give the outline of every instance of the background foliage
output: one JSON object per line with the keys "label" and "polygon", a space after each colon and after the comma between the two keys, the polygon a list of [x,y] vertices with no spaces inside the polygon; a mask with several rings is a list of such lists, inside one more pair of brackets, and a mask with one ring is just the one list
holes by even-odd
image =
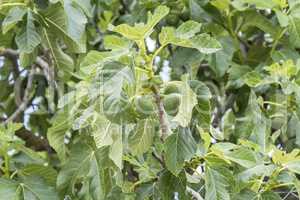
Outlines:
{"label": "background foliage", "polygon": [[300,107],[300,64],[299,60],[300,40],[300,0],[43,0],[0,0],[0,155],[0,198],[8,200],[58,200],[62,199],[83,200],[145,199],[178,200],[191,199],[202,200],[256,200],[299,199],[300,189]]}

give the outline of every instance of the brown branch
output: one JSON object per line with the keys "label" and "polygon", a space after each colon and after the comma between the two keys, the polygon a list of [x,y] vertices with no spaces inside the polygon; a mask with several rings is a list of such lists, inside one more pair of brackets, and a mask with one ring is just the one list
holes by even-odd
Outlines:
{"label": "brown branch", "polygon": [[[14,59],[15,63],[16,61],[16,66],[18,67],[17,61],[19,57],[19,52],[17,50],[9,49],[3,49],[5,50],[0,50],[0,56],[2,56],[6,57],[10,59]],[[35,63],[39,65],[42,69],[46,69],[49,70],[49,68],[50,68],[48,63],[42,58],[38,56],[36,59]]]}
{"label": "brown branch", "polygon": [[[33,133],[28,130],[24,128],[19,129],[21,130],[16,131],[16,135],[20,138],[24,140],[26,142],[26,146],[31,148],[37,151],[45,150],[50,153],[53,152],[53,151],[47,139],[34,135]],[[33,78],[35,70],[35,66],[34,68],[33,66],[28,77],[28,79],[24,95],[22,100],[20,103],[18,108],[9,118],[5,119],[0,119],[2,122],[3,120],[6,125],[8,122],[17,120],[17,116],[19,116],[25,110],[28,105],[30,100],[31,92],[33,85]],[[42,68],[46,77],[49,82],[54,81],[49,64],[42,58],[38,56],[35,62],[36,64]],[[15,50],[11,49],[5,49],[1,51],[0,52],[0,56],[3,56],[14,60],[14,68],[18,68],[17,61],[19,57],[19,53]],[[19,74],[14,73],[14,80],[17,81],[18,79]]]}
{"label": "brown branch", "polygon": [[6,119],[4,123],[6,124],[10,122],[15,121],[16,118],[26,109],[28,104],[29,104],[31,91],[33,86],[33,77],[35,72],[35,68],[33,66],[28,77],[27,84],[24,95],[22,101],[22,102],[17,109],[11,116]]}
{"label": "brown branch", "polygon": [[[55,89],[56,87],[56,85],[54,76],[54,72],[53,68],[49,65],[49,63],[45,61],[45,59],[40,56],[37,56],[35,63],[42,69],[47,80],[51,89]],[[19,57],[19,52],[15,50],[11,49],[5,49],[1,51],[0,52],[0,56],[8,57],[9,58],[13,59],[16,63],[17,65],[17,61]],[[16,103],[19,107],[21,105],[22,101],[22,99],[18,96],[20,95],[16,95]],[[13,80],[18,81],[20,80],[18,79],[17,78],[18,74],[15,79],[15,75]],[[13,67],[18,69],[18,66],[15,67]],[[17,90],[20,88],[14,88]]]}
{"label": "brown branch", "polygon": [[[18,53],[14,50],[10,49],[6,49],[4,50],[0,50],[0,56],[2,56],[9,59],[12,63],[12,70],[13,80],[16,82],[21,81],[18,79],[20,72],[19,73],[18,56],[19,56]],[[15,101],[16,105],[20,105],[22,100],[19,95],[15,95]],[[21,92],[18,89],[19,93]]]}
{"label": "brown branch", "polygon": [[0,50],[0,56],[3,56],[11,60],[11,61],[13,65],[13,69],[12,69],[14,81],[15,80],[17,79],[19,75],[18,62],[18,53],[15,51],[11,49],[6,49],[4,50]]}
{"label": "brown branch", "polygon": [[[49,143],[47,139],[35,135],[30,131],[23,127],[22,128],[16,131],[15,135],[16,135],[20,138],[25,141],[25,143],[26,147],[30,148],[36,151],[47,151],[48,153],[52,153],[54,152]],[[1,123],[2,122],[6,120],[5,118],[0,118]]]}
{"label": "brown branch", "polygon": [[45,60],[40,57],[37,57],[36,60],[36,64],[40,66],[42,68],[46,78],[49,83],[49,84],[52,88],[56,88],[56,86],[54,78],[54,72],[50,66]]}
{"label": "brown branch", "polygon": [[161,137],[160,137],[163,142],[164,140],[168,134],[169,130],[168,124],[165,118],[165,112],[162,100],[158,90],[154,85],[152,88],[152,89],[157,107],[158,111],[158,115],[160,124],[161,133]]}
{"label": "brown branch", "polygon": [[16,135],[20,138],[26,142],[25,145],[30,148],[36,151],[44,151],[44,150],[48,152],[48,153],[52,153],[53,151],[47,139],[43,138],[40,137],[35,135],[31,132],[28,130],[24,128],[22,128],[17,131],[16,130]]}

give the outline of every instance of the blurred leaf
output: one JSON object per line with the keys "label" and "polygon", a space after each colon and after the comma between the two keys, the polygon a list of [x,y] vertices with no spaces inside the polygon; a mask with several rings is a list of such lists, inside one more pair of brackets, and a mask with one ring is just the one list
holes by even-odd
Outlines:
{"label": "blurred leaf", "polygon": [[179,174],[183,167],[184,162],[187,161],[192,158],[194,154],[196,149],[196,145],[194,140],[190,132],[187,128],[179,128],[179,130],[167,137],[167,138],[164,145],[165,147],[165,153],[166,165],[169,170],[175,175]]}
{"label": "blurred leaf", "polygon": [[223,175],[217,171],[208,167],[206,167],[205,170],[206,171],[205,176],[205,191],[206,189],[205,199],[210,200],[229,200],[230,198],[229,192],[227,189],[228,185],[227,178]]}
{"label": "blurred leaf", "polygon": [[142,23],[135,24],[133,27],[126,24],[122,24],[115,27],[111,27],[111,30],[118,33],[127,38],[132,40],[139,41],[144,39],[149,36],[152,32],[155,25],[163,18],[169,13],[169,8],[165,6],[158,6],[152,15],[149,11],[148,15],[148,19],[146,24]]}
{"label": "blurred leaf", "polygon": [[147,120],[143,120],[139,121],[135,128],[131,133],[129,136],[129,144],[131,151],[133,154],[134,155],[140,155],[148,151],[151,146],[153,142],[153,139],[155,135],[155,129],[154,125],[155,125],[154,121],[150,119],[145,119]]}
{"label": "blurred leaf", "polygon": [[173,174],[168,171],[164,171],[161,175],[159,179],[159,188],[161,195],[162,200],[168,200],[173,198],[174,196],[174,191],[177,191],[178,195],[178,198],[183,199],[187,199],[185,192],[186,188],[186,178],[184,173],[179,174],[178,177],[174,176]]}
{"label": "blurred leaf", "polygon": [[61,160],[65,160],[67,152],[67,148],[65,142],[65,136],[68,130],[71,128],[68,117],[67,116],[67,112],[65,111],[59,111],[61,112],[57,113],[55,117],[53,118],[52,127],[48,129],[47,136],[47,137],[52,148],[54,148],[58,155]]}
{"label": "blurred leaf", "polygon": [[27,53],[31,53],[37,45],[39,45],[41,41],[41,38],[35,27],[34,23],[34,19],[32,15],[31,11],[28,10],[27,13],[27,19],[25,27],[22,30],[16,37],[15,39],[18,46],[21,52]]}
{"label": "blurred leaf", "polygon": [[5,34],[11,29],[20,21],[22,21],[23,16],[26,14],[26,10],[24,8],[20,7],[13,7],[6,16],[2,23],[2,28],[3,34]]}
{"label": "blurred leaf", "polygon": [[25,200],[30,200],[34,199],[41,200],[57,200],[59,199],[58,195],[55,191],[54,187],[51,187],[45,184],[45,182],[40,179],[33,177],[29,177],[24,180],[25,181],[19,182],[15,181],[1,178],[0,181],[0,195],[1,197],[9,200],[12,199],[17,199],[21,198]]}
{"label": "blurred leaf", "polygon": [[95,150],[85,144],[81,144],[74,147],[71,151],[71,156],[67,159],[59,173],[57,179],[57,185],[58,189],[62,191],[66,191],[70,194],[75,194],[76,189],[75,187],[77,182],[81,181],[86,184],[85,180],[91,183],[91,194],[96,198],[105,199],[106,193],[105,184],[109,184],[109,180],[104,181],[104,177],[106,173],[105,170],[109,165],[109,161],[107,148],[102,148]]}

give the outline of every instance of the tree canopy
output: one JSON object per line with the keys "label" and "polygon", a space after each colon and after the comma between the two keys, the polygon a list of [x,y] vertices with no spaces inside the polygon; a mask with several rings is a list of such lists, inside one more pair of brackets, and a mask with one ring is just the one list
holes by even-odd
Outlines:
{"label": "tree canopy", "polygon": [[0,199],[9,200],[211,200],[289,200],[299,199],[300,189],[300,0],[0,0]]}

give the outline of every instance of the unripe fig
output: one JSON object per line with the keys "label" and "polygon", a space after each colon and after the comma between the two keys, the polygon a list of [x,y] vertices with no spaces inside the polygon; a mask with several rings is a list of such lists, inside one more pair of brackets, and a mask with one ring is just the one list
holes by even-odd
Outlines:
{"label": "unripe fig", "polygon": [[155,113],[155,102],[154,98],[150,95],[145,95],[143,96],[136,96],[133,101],[135,109],[139,117],[143,119],[148,117],[150,115],[154,113]]}
{"label": "unripe fig", "polygon": [[180,93],[180,90],[176,84],[173,84],[171,83],[169,84],[164,88],[163,93],[166,95],[174,93]]}
{"label": "unripe fig", "polygon": [[172,94],[165,95],[163,99],[163,102],[164,108],[167,113],[168,114],[174,116],[178,112],[178,108],[180,104],[181,100],[181,95],[177,93],[170,93]]}

